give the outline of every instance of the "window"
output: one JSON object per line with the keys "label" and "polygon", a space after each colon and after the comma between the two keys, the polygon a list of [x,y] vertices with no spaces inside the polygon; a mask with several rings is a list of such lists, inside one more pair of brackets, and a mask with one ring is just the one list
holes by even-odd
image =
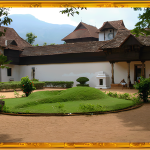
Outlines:
{"label": "window", "polygon": [[11,76],[11,68],[10,68],[8,69],[7,70],[7,76]]}
{"label": "window", "polygon": [[34,80],[35,76],[35,67],[32,67],[32,77]]}
{"label": "window", "polygon": [[99,85],[103,85],[103,79],[99,79]]}

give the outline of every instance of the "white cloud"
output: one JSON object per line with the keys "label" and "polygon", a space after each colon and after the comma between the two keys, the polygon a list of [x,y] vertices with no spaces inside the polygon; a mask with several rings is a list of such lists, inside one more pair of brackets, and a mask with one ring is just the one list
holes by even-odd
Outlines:
{"label": "white cloud", "polygon": [[15,8],[15,9],[13,8],[11,9],[10,10],[10,15],[13,14],[30,14],[37,18],[38,19],[49,23],[58,24],[69,24],[75,26],[78,24],[78,23],[72,20],[68,17],[66,16],[68,15],[63,15],[59,12],[63,9],[59,8]]}
{"label": "white cloud", "polygon": [[138,14],[142,12],[136,11],[135,11],[131,8],[87,8],[87,10],[79,10],[80,14],[78,16],[76,13],[74,17],[70,16],[68,18],[67,14],[62,14],[58,12],[66,8],[13,8],[11,9],[10,10],[10,14],[30,14],[34,16],[40,20],[50,23],[57,24],[69,24],[75,26],[77,26],[81,21],[82,19],[82,22],[95,26],[95,24],[97,28],[100,28],[102,26],[103,22],[108,21],[119,20],[123,20],[125,25],[128,29],[133,29],[137,21],[138,23]]}

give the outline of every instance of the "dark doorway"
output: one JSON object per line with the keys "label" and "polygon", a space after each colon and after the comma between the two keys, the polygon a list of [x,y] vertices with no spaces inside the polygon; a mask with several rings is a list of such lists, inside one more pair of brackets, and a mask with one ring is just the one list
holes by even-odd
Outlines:
{"label": "dark doorway", "polygon": [[[142,64],[137,64],[139,65],[135,65],[134,68],[134,81],[136,81],[137,83],[138,79],[142,76]],[[145,76],[145,64],[144,66],[144,78]]]}

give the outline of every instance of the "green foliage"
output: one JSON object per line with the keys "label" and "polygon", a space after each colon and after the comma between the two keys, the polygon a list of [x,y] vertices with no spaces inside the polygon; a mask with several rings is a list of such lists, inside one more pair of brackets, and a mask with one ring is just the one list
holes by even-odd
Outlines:
{"label": "green foliage", "polygon": [[79,12],[78,9],[84,10],[82,9],[88,9],[85,7],[75,7],[66,5],[63,7],[66,7],[66,9],[59,12],[61,13],[64,14],[67,14],[69,18],[69,15],[74,16],[74,14],[78,14],[79,16]]}
{"label": "green foliage", "polygon": [[26,95],[27,98],[31,93],[32,91],[36,89],[34,86],[33,81],[32,83],[28,76],[24,77],[22,77],[21,80],[21,88],[22,90]]}
{"label": "green foliage", "polygon": [[27,95],[23,94],[22,93],[21,97],[25,97]]}
{"label": "green foliage", "polygon": [[3,99],[7,96],[4,95],[1,95],[0,98]]}
{"label": "green foliage", "polygon": [[27,33],[26,36],[27,37],[26,41],[31,44],[34,44],[32,43],[36,40],[34,39],[38,37],[36,36],[31,32],[29,33]]}
{"label": "green foliage", "polygon": [[64,113],[65,115],[66,110],[64,108],[64,104],[58,102],[58,105],[55,106],[56,110],[57,108],[59,113]]}
{"label": "green foliage", "polygon": [[[130,32],[136,35],[138,38],[139,35],[143,35],[141,36],[146,35],[150,35],[150,30],[145,29],[148,28],[150,28],[150,8],[143,8],[144,12],[143,14],[139,14],[139,17],[138,17],[140,21],[136,23],[135,28]],[[134,8],[135,11],[140,10],[141,12],[142,8]]]}
{"label": "green foliage", "polygon": [[8,69],[10,67],[8,67],[3,64],[8,64],[13,61],[9,60],[11,61],[7,61],[7,56],[4,56],[2,53],[0,56],[0,68],[3,68],[1,69],[6,68]]}
{"label": "green foliage", "polygon": [[[12,21],[12,19],[8,17],[9,12],[8,14],[9,8],[0,8],[0,26],[3,25],[9,26],[7,25],[10,24]],[[0,37],[3,36],[5,36],[6,29],[4,29],[4,32],[0,31]],[[3,16],[3,20],[1,19]]]}
{"label": "green foliage", "polygon": [[67,88],[71,88],[73,86],[74,82],[72,81],[43,81],[45,82],[45,86],[56,87]]}
{"label": "green foliage", "polygon": [[117,92],[114,93],[109,91],[107,94],[108,96],[121,99],[131,100],[132,99],[131,95],[127,93],[121,94],[117,94]]}
{"label": "green foliage", "polygon": [[47,44],[48,43],[44,42],[43,46],[46,46]]}
{"label": "green foliage", "polygon": [[30,81],[39,81],[39,79],[36,79],[34,78]]}
{"label": "green foliage", "polygon": [[37,44],[35,45],[31,45],[34,46],[40,46]]}
{"label": "green foliage", "polygon": [[62,43],[65,44],[66,44],[66,42]]}
{"label": "green foliage", "polygon": [[141,97],[137,96],[135,98],[136,93],[132,95],[135,95],[133,96],[128,93],[121,94],[117,94],[117,92],[114,93],[109,91],[107,94],[109,96],[115,98],[123,99],[128,100],[132,100],[135,106],[136,105],[141,103],[140,98]]}
{"label": "green foliage", "polygon": [[[5,103],[9,107],[11,112],[21,112],[26,113],[24,112],[29,111],[32,113],[56,113],[58,112],[55,106],[59,105],[58,104],[57,102],[59,102],[65,106],[63,108],[67,111],[64,113],[69,113],[82,112],[80,111],[79,110],[79,106],[81,103],[87,105],[85,104],[90,104],[94,105],[95,111],[101,111],[101,107],[99,106],[103,106],[102,111],[109,111],[114,110],[121,109],[135,105],[134,101],[115,98],[110,97],[101,91],[97,89],[89,87],[75,87],[73,88],[61,91],[43,91],[35,92],[31,94],[27,97],[15,98],[4,99]],[[89,112],[89,110],[86,111]]]}
{"label": "green foliage", "polygon": [[82,86],[89,87],[89,84],[78,84],[75,86]]}
{"label": "green foliage", "polygon": [[51,43],[50,45],[57,45],[55,43]]}
{"label": "green foliage", "polygon": [[45,93],[44,97],[42,96],[35,97],[35,96],[37,92],[33,93],[28,97],[31,99],[36,99],[37,102],[33,101],[26,102],[20,106],[20,105],[17,107],[28,107],[30,105],[34,105],[46,103],[54,103],[59,102],[76,101],[80,101],[80,100],[84,101],[88,100],[103,99],[107,97],[109,97],[101,91],[97,89],[90,87],[74,87],[66,90],[60,91],[52,91],[54,92],[45,91]]}
{"label": "green foliage", "polygon": [[104,105],[103,107],[99,104],[96,105],[92,104],[80,104],[79,109],[80,110],[85,113],[86,112],[93,112],[104,111],[105,109]]}
{"label": "green foliage", "polygon": [[[13,89],[15,91],[17,89],[21,88],[21,82],[19,81],[11,81],[7,82],[0,82],[0,91],[4,89],[8,90],[9,89]],[[36,89],[43,89],[43,88],[45,84],[45,82],[39,82],[41,81],[37,82],[39,81],[33,81],[33,83]]]}
{"label": "green foliage", "polygon": [[[10,113],[9,107],[5,107],[7,106],[5,104],[3,107],[3,112],[8,113]],[[0,110],[1,110],[1,109],[0,108]]]}
{"label": "green foliage", "polygon": [[140,83],[135,82],[137,83],[134,85],[135,89],[139,89],[138,90],[139,97],[143,100],[143,102],[147,103],[145,102],[148,102],[148,98],[150,97],[148,97],[150,94],[150,78],[145,78],[141,77],[140,79]]}
{"label": "green foliage", "polygon": [[79,77],[76,81],[80,83],[82,85],[83,85],[88,81],[90,80],[86,77]]}
{"label": "green foliage", "polygon": [[10,82],[1,82],[0,85],[0,90],[7,89],[5,90],[12,89],[15,91],[17,88],[20,88],[20,84],[21,83],[12,81]]}
{"label": "green foliage", "polygon": [[14,91],[14,95],[16,99],[17,98],[20,96],[19,93],[19,92]]}
{"label": "green foliage", "polygon": [[44,85],[45,87],[45,82],[41,82],[35,81],[33,83],[35,88],[38,89],[43,89]]}

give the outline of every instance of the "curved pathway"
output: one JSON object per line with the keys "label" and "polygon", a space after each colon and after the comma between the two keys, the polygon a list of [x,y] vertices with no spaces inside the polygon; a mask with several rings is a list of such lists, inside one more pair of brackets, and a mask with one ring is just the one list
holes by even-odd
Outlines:
{"label": "curved pathway", "polygon": [[100,115],[86,116],[45,116],[47,117],[39,116],[35,117],[31,116],[18,116],[0,115],[0,142],[150,142],[150,121],[149,117],[150,113],[150,104],[145,104],[141,107],[133,110],[123,112],[107,114]]}

